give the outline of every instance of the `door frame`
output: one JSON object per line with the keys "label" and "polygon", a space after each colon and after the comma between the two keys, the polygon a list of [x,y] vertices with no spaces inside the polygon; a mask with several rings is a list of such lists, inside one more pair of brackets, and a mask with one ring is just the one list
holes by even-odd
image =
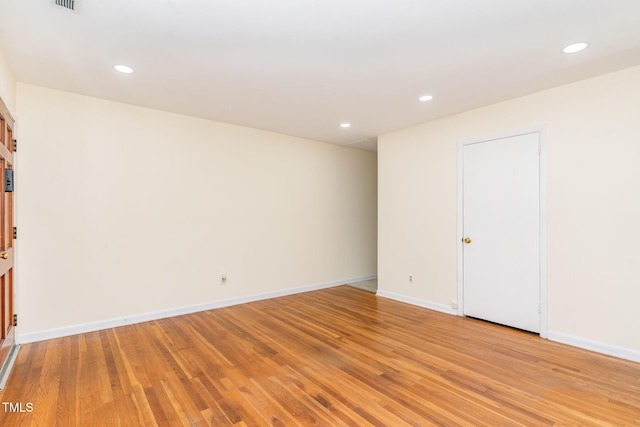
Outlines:
{"label": "door frame", "polygon": [[540,234],[539,239],[540,273],[539,277],[540,283],[540,337],[547,338],[548,332],[547,269],[547,216],[546,201],[547,197],[546,144],[546,126],[538,126],[531,128],[490,135],[484,137],[465,140],[460,140],[458,144],[458,168],[457,177],[458,181],[457,220],[457,269],[458,293],[457,312],[458,316],[464,316],[464,251],[463,247],[464,195],[463,181],[464,175],[464,146],[528,134],[538,133],[540,145],[539,168],[539,206]]}
{"label": "door frame", "polygon": [[[2,199],[0,208],[2,211],[0,228],[2,229],[2,234],[6,234],[3,244],[2,251],[7,256],[2,263],[2,271],[3,283],[0,283],[2,287],[2,318],[0,322],[2,326],[0,337],[0,390],[4,385],[4,381],[12,363],[12,357],[16,355],[17,341],[16,327],[14,323],[14,317],[16,313],[15,272],[15,249],[13,236],[15,203],[13,192],[7,197],[7,191],[3,189],[0,193]],[[0,144],[1,159],[4,163],[0,167],[0,175],[2,183],[0,185],[4,185],[6,172],[8,168],[15,171],[15,155],[14,151],[15,131],[15,121],[4,101],[0,97],[0,114],[3,124],[0,129],[2,144]],[[8,224],[4,218],[8,212]],[[9,325],[9,333],[7,333],[7,325]],[[10,293],[7,297],[4,292]]]}

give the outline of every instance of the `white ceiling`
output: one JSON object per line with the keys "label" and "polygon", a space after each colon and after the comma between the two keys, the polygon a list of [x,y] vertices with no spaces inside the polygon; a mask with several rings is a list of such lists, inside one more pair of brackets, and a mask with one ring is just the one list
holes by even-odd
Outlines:
{"label": "white ceiling", "polygon": [[[640,0],[189,0],[78,0],[78,14],[53,5],[51,0],[0,0],[0,45],[19,81],[157,109],[375,151],[377,135],[426,121],[588,77],[640,64]],[[574,55],[562,54],[562,47],[575,41],[589,41],[590,48]],[[111,67],[124,63],[136,69],[132,75],[119,74]],[[416,97],[432,93],[433,101],[421,104]],[[353,125],[348,130],[338,127],[345,120]]]}

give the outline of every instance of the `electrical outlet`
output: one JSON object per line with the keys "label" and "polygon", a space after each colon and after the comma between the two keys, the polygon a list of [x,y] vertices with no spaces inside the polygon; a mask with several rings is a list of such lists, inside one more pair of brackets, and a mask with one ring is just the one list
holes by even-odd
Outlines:
{"label": "electrical outlet", "polygon": [[227,276],[226,274],[222,274],[220,277],[220,285],[226,285],[227,283]]}
{"label": "electrical outlet", "polygon": [[414,282],[413,281],[413,275],[410,275],[408,276],[409,280],[408,278],[408,282],[411,286]]}
{"label": "electrical outlet", "polygon": [[452,309],[458,309],[458,305],[456,301],[451,301],[450,305]]}

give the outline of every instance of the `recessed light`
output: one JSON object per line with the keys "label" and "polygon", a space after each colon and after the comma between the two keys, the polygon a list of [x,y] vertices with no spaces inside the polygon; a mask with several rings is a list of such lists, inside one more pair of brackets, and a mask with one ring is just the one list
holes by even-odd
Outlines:
{"label": "recessed light", "polygon": [[578,42],[580,43],[574,43],[567,46],[563,49],[564,54],[565,53],[574,53],[579,52],[583,50],[587,47],[588,47],[588,43],[582,42]]}
{"label": "recessed light", "polygon": [[341,123],[340,126],[342,128],[350,128],[351,126],[351,124],[349,123]]}
{"label": "recessed light", "polygon": [[119,72],[127,74],[133,73],[134,70],[130,67],[125,65],[115,65],[114,68],[116,70]]}
{"label": "recessed light", "polygon": [[429,101],[433,99],[433,96],[431,95],[423,95],[418,98],[420,102],[425,102]]}

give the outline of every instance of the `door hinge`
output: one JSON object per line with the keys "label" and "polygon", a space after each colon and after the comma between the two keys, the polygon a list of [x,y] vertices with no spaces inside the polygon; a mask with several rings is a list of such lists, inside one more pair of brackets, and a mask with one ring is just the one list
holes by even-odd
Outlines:
{"label": "door hinge", "polygon": [[13,152],[17,152],[17,139],[13,139]]}
{"label": "door hinge", "polygon": [[13,321],[13,326],[17,326],[18,324],[18,315],[16,314],[14,314]]}
{"label": "door hinge", "polygon": [[13,192],[14,188],[14,173],[13,169],[5,169],[5,192]]}
{"label": "door hinge", "polygon": [[13,239],[16,239],[17,237],[17,227],[13,227]]}

